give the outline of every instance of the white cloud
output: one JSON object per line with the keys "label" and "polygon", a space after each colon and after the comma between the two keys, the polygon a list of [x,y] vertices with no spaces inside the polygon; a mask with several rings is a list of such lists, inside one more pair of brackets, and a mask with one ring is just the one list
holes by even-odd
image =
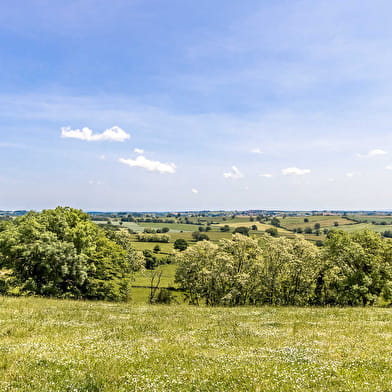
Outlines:
{"label": "white cloud", "polygon": [[176,165],[173,163],[164,163],[157,161],[148,160],[143,156],[138,156],[135,160],[129,159],[120,158],[119,161],[120,162],[127,165],[131,167],[139,167],[145,169],[149,171],[155,171],[161,173],[175,173],[176,169]]}
{"label": "white cloud", "polygon": [[191,191],[193,192],[191,193],[197,194],[200,192],[196,189],[194,188],[193,187]]}
{"label": "white cloud", "polygon": [[134,152],[138,154],[144,154],[144,150],[139,148],[134,148]]}
{"label": "white cloud", "polygon": [[106,160],[106,156],[103,154],[99,156],[99,159],[102,160]]}
{"label": "white cloud", "polygon": [[82,130],[78,129],[73,130],[69,127],[61,127],[61,138],[71,138],[88,141],[111,141],[122,142],[130,138],[130,135],[123,130],[117,126],[113,126],[112,128],[106,129],[103,133],[99,134],[94,134],[92,130],[86,127],[82,128]]}
{"label": "white cloud", "polygon": [[288,168],[282,169],[282,171],[281,171],[283,175],[295,175],[300,176],[308,174],[312,171],[308,169],[302,169],[295,167],[290,167]]}
{"label": "white cloud", "polygon": [[88,181],[89,185],[102,185],[103,183],[102,181],[98,180],[90,180]]}
{"label": "white cloud", "polygon": [[355,175],[354,174],[353,172],[350,172],[346,173],[346,176],[350,178],[351,178]]}
{"label": "white cloud", "polygon": [[260,154],[262,154],[263,153],[260,148],[254,148],[250,150],[251,153]]}
{"label": "white cloud", "polygon": [[392,170],[392,165],[388,165],[388,167],[387,165],[385,169],[388,170]]}
{"label": "white cloud", "polygon": [[274,176],[272,174],[266,173],[265,174],[261,174],[258,176],[262,177],[267,178],[271,178]]}
{"label": "white cloud", "polygon": [[236,166],[232,166],[232,171],[223,173],[223,175],[225,178],[238,179],[245,177],[244,176],[239,170]]}
{"label": "white cloud", "polygon": [[387,153],[387,152],[381,149],[373,149],[368,152],[369,153],[363,154],[359,154],[358,152],[357,156],[361,158],[369,158],[386,155]]}

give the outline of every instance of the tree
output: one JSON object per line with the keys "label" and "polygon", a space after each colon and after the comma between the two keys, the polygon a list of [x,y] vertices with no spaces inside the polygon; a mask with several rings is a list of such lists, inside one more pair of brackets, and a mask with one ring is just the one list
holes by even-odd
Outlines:
{"label": "tree", "polygon": [[271,225],[275,226],[276,227],[280,227],[280,221],[277,217],[273,217],[271,220]]}
{"label": "tree", "polygon": [[225,225],[221,227],[220,226],[220,231],[224,232],[228,232],[230,231],[230,227],[229,225]]}
{"label": "tree", "polygon": [[267,229],[264,231],[274,237],[278,237],[278,231],[276,227],[272,227]]}
{"label": "tree", "polygon": [[156,257],[152,252],[152,251],[148,249],[144,249],[146,250],[143,250],[143,254],[145,261],[145,268],[149,270],[151,270],[158,266],[158,262]]}
{"label": "tree", "polygon": [[317,297],[319,303],[324,304],[355,305],[364,305],[376,303],[379,298],[390,301],[392,297],[392,245],[390,241],[382,239],[381,235],[369,230],[349,234],[342,231],[333,231],[329,232],[324,248],[324,266],[318,280]]}
{"label": "tree", "polygon": [[314,226],[315,231],[316,230],[320,230],[321,226],[320,223],[315,223]]}
{"label": "tree", "polygon": [[309,219],[308,218],[304,218],[304,222],[307,223],[309,222]]}
{"label": "tree", "polygon": [[312,228],[310,227],[305,227],[304,232],[306,234],[312,234]]}
{"label": "tree", "polygon": [[174,246],[173,244],[174,249],[181,251],[183,251],[188,248],[188,243],[185,239],[179,238],[174,241]]}
{"label": "tree", "polygon": [[153,249],[154,253],[159,253],[161,250],[160,246],[158,244],[156,245],[155,245]]}
{"label": "tree", "polygon": [[258,276],[257,271],[260,267],[259,261],[259,249],[256,241],[240,234],[235,234],[232,240],[221,240],[218,245],[207,242],[200,242],[177,255],[176,261],[179,266],[176,272],[176,280],[187,293],[190,303],[198,304],[201,299],[205,300],[207,305],[216,305],[220,304],[231,305],[239,305],[248,303],[255,288],[254,276]]}
{"label": "tree", "polygon": [[132,248],[121,244],[108,238],[104,231],[91,221],[88,215],[79,210],[66,207],[58,207],[53,210],[45,210],[40,213],[31,212],[22,217],[15,219],[0,232],[0,267],[11,269],[15,280],[16,290],[35,294],[62,297],[119,300],[127,299],[129,295],[130,284],[133,271],[140,268],[140,255]]}
{"label": "tree", "polygon": [[249,228],[247,227],[241,226],[234,228],[233,234],[239,233],[240,234],[247,236],[249,235]]}
{"label": "tree", "polygon": [[303,305],[310,303],[313,297],[315,283],[319,268],[319,251],[314,245],[301,238],[291,240],[284,238],[274,238],[270,236],[262,236],[260,242],[236,233],[231,240],[222,240],[217,244],[202,242],[177,255],[176,260],[178,267],[176,274],[176,281],[188,294],[190,302],[196,304],[202,299],[209,305],[279,304]]}
{"label": "tree", "polygon": [[208,235],[200,232],[194,232],[193,231],[192,236],[195,241],[205,241],[203,240],[209,241],[209,239]]}
{"label": "tree", "polygon": [[162,233],[166,233],[170,231],[171,230],[167,227],[163,227],[161,230]]}
{"label": "tree", "polygon": [[258,227],[257,229],[257,224],[256,226],[255,224],[251,226],[251,230],[257,231]]}

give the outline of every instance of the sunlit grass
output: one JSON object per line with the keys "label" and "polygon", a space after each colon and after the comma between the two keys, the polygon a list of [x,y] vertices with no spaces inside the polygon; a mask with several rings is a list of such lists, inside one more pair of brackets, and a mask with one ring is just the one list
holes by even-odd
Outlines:
{"label": "sunlit grass", "polygon": [[184,305],[166,306],[154,306],[117,303],[82,302],[25,298],[0,298],[0,391],[312,391],[392,391],[392,309],[368,308],[339,309],[335,308],[272,308],[268,307],[222,308],[193,307]]}

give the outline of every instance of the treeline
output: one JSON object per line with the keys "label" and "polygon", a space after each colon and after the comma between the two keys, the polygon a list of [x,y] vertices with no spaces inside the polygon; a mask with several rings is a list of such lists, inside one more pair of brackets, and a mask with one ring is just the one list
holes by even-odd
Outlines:
{"label": "treeline", "polygon": [[166,234],[162,234],[144,233],[140,233],[136,235],[138,241],[143,242],[155,242],[168,243],[170,240],[170,235]]}
{"label": "treeline", "polygon": [[111,300],[128,300],[130,293],[131,281],[134,271],[139,270],[145,262],[144,257],[131,246],[131,236],[126,231],[106,232],[91,221],[88,215],[79,210],[63,207],[59,207],[53,210],[45,210],[41,213],[31,212],[22,217],[9,221],[0,222],[0,292],[4,294],[20,295],[31,294],[60,297]]}
{"label": "treeline", "polygon": [[258,240],[238,234],[234,235],[232,240],[222,240],[217,244],[203,241],[177,254],[176,261],[179,265],[176,275],[176,281],[187,294],[190,303],[194,304],[205,303],[209,305],[292,305],[364,305],[390,302],[392,298],[392,242],[371,231],[365,231],[352,234],[347,234],[341,231],[330,231],[322,249],[298,236],[293,239],[277,238],[267,235]]}

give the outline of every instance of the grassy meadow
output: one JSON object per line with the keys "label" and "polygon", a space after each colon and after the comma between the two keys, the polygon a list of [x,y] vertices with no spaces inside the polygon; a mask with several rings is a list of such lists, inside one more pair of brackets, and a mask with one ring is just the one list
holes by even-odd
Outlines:
{"label": "grassy meadow", "polygon": [[180,305],[164,306],[152,306],[128,303],[83,302],[34,298],[18,298],[0,297],[0,391],[240,391],[391,391],[392,385],[392,310],[383,308],[277,308],[267,307],[211,308]]}

